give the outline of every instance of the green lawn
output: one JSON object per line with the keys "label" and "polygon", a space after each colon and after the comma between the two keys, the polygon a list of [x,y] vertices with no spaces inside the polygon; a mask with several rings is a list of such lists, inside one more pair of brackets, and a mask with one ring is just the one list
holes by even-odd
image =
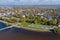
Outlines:
{"label": "green lawn", "polygon": [[44,30],[51,27],[51,26],[46,25],[36,24],[32,24],[25,22],[23,22],[17,25],[21,26],[31,28],[35,29]]}

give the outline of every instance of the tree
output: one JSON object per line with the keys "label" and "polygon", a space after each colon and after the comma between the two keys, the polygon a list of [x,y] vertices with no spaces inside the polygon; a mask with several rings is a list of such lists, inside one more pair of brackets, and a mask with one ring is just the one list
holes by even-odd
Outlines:
{"label": "tree", "polygon": [[57,24],[57,20],[56,22],[55,19],[51,19],[53,20],[50,20],[50,24],[55,25]]}
{"label": "tree", "polygon": [[38,19],[35,19],[34,22],[36,24],[40,23],[39,22]]}
{"label": "tree", "polygon": [[52,13],[51,13],[53,17],[54,20],[57,16],[56,11],[56,10],[57,9],[52,9]]}
{"label": "tree", "polygon": [[40,18],[40,24],[47,24],[47,19],[43,18]]}
{"label": "tree", "polygon": [[18,21],[14,18],[10,18],[8,21],[8,22],[13,23],[17,22]]}

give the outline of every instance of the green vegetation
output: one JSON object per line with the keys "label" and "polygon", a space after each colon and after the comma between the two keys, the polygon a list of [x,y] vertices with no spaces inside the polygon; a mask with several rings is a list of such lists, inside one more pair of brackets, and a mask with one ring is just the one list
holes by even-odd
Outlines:
{"label": "green vegetation", "polygon": [[[45,30],[45,29],[53,28],[53,26],[58,25],[59,22],[60,22],[60,18],[56,18],[58,16],[56,15],[56,10],[55,9],[49,9],[48,7],[47,9],[42,8],[40,9],[40,8],[21,8],[21,9],[20,8],[16,8],[15,7],[6,12],[9,12],[10,11],[11,14],[10,15],[3,16],[0,18],[0,20],[2,20],[12,24],[16,23],[18,26],[28,27],[28,28],[39,29],[39,30]],[[57,32],[59,32],[60,28],[54,29],[54,32],[56,30]],[[50,16],[51,16],[51,19],[50,19]],[[58,22],[56,21],[58,19]],[[46,15],[46,14],[48,14]],[[15,14],[14,14],[15,13]],[[55,19],[56,19],[56,20]],[[18,24],[19,23],[19,24]]]}
{"label": "green vegetation", "polygon": [[25,22],[21,22],[23,23],[17,25],[21,26],[31,28],[35,29],[44,30],[51,27],[51,26],[46,25],[36,24],[32,24]]}

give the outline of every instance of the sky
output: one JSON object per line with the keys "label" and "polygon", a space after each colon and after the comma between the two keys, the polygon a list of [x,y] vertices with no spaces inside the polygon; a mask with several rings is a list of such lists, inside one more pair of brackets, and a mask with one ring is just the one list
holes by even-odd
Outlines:
{"label": "sky", "polygon": [[0,0],[0,5],[60,5],[60,0]]}

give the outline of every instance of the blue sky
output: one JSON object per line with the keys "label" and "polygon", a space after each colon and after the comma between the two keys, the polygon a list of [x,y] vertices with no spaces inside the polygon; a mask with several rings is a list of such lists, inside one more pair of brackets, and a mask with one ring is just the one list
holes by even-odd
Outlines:
{"label": "blue sky", "polygon": [[60,5],[60,0],[0,0],[0,5]]}

